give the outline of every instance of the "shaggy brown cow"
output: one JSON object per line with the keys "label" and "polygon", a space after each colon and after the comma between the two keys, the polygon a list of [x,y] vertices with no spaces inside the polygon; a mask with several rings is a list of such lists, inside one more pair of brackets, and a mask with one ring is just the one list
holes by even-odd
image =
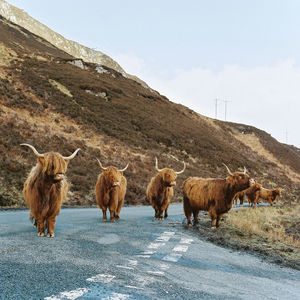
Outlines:
{"label": "shaggy brown cow", "polygon": [[177,175],[183,173],[186,167],[185,162],[182,171],[177,172],[172,169],[168,168],[160,169],[158,167],[158,162],[156,157],[155,159],[155,169],[159,172],[155,177],[151,178],[151,180],[147,187],[146,194],[148,200],[154,209],[155,211],[155,219],[163,220],[163,211],[164,213],[164,218],[168,218],[168,209],[170,201],[174,194],[173,188],[176,184]]}
{"label": "shaggy brown cow", "polygon": [[[281,190],[278,188],[271,190],[263,188],[262,188],[256,193],[258,194],[257,199],[262,198],[260,199],[267,200],[272,207],[276,199],[276,197],[281,195]],[[254,205],[256,206],[255,203]]]}
{"label": "shaggy brown cow", "polygon": [[261,184],[257,183],[256,183],[251,184],[250,182],[250,187],[246,189],[235,194],[234,198],[234,202],[236,202],[239,197],[241,205],[245,196],[248,198],[249,205],[250,207],[250,203],[253,203],[255,208],[258,201],[258,193],[261,188]]}
{"label": "shaggy brown cow", "polygon": [[213,178],[215,179],[207,179],[195,177],[191,177],[184,181],[183,186],[184,199],[183,204],[184,211],[187,218],[188,225],[191,226],[191,216],[193,213],[194,219],[194,224],[198,223],[198,215],[200,210],[208,211],[211,218],[211,228],[219,227],[222,215],[231,209],[233,202],[233,198],[236,193],[248,187],[249,187],[250,181],[249,175],[246,174],[246,168],[244,168],[244,172],[239,172],[231,173],[228,167],[224,164],[227,169],[229,176],[225,179]]}
{"label": "shaggy brown cow", "polygon": [[26,144],[21,144],[22,146],[26,146],[32,149],[37,158],[37,163],[35,167],[33,167],[27,179],[24,184],[23,192],[25,200],[29,207],[30,211],[30,219],[35,221],[35,225],[38,229],[38,236],[44,236],[45,224],[46,222],[47,233],[47,237],[54,237],[55,220],[60,211],[61,205],[67,194],[68,186],[65,176],[68,164],[75,156],[80,149],[78,148],[71,156],[65,157],[56,152],[48,152],[41,155],[32,145]]}
{"label": "shaggy brown cow", "polygon": [[103,167],[100,161],[97,159],[100,167],[103,171],[98,177],[95,189],[96,201],[100,209],[102,209],[103,215],[102,221],[106,223],[107,219],[106,212],[108,207],[110,214],[110,221],[114,223],[115,219],[119,219],[126,192],[127,184],[127,179],[123,176],[123,172],[127,169],[129,164],[123,169],[119,170],[112,166],[107,167]]}

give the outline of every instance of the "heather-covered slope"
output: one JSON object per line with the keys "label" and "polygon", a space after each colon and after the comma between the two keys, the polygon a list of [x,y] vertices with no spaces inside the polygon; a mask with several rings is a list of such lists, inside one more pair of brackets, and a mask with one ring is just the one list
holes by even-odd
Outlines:
{"label": "heather-covered slope", "polygon": [[157,92],[151,90],[113,70],[106,67],[84,62],[74,58],[24,29],[0,17],[0,157],[0,205],[23,205],[22,186],[28,172],[35,162],[34,154],[19,145],[24,142],[34,145],[39,152],[55,150],[67,156],[79,147],[83,150],[69,165],[68,176],[71,186],[66,205],[95,205],[94,188],[99,171],[96,157],[100,158],[104,165],[112,164],[123,168],[129,161],[130,165],[125,174],[128,180],[128,190],[125,204],[146,204],[145,192],[148,181],[155,174],[154,165],[154,156],[159,157],[159,167],[171,166],[178,170],[182,168],[182,160],[187,162],[186,172],[179,176],[174,202],[181,199],[180,185],[187,176],[220,177],[226,176],[226,171],[222,165],[223,161],[233,170],[246,166],[251,174],[266,187],[279,186],[285,188],[283,201],[296,201],[300,184],[300,158],[299,149],[279,143],[265,132],[246,125],[227,123],[206,118],[181,105],[175,104]]}

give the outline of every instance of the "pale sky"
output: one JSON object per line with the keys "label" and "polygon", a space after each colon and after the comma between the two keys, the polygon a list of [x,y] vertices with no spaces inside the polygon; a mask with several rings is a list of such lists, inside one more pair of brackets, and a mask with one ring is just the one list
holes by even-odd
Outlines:
{"label": "pale sky", "polygon": [[6,0],[11,4],[23,9],[33,17],[65,37],[105,53],[114,59],[129,73],[136,75],[174,102],[181,103],[206,116],[215,118],[215,98],[219,99],[217,119],[224,120],[225,99],[227,102],[227,120],[252,125],[268,132],[279,141],[300,147],[300,135],[298,131],[300,120],[300,1],[296,0],[151,0],[88,0],[84,1],[74,0]]}

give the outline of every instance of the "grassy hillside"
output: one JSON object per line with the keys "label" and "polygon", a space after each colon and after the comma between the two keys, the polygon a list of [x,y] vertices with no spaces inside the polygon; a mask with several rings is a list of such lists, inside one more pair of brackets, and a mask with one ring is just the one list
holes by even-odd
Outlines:
{"label": "grassy hillside", "polygon": [[[68,175],[71,186],[66,205],[88,205],[95,204],[94,189],[99,170],[95,157],[100,158],[104,165],[112,164],[123,168],[129,161],[130,165],[125,174],[128,180],[128,189],[126,197],[126,204],[146,204],[145,189],[151,177],[155,174],[153,157],[158,156],[160,168],[168,166],[180,170],[183,159],[187,164],[187,171],[179,177],[174,202],[181,199],[180,185],[187,176],[226,177],[226,171],[222,165],[223,161],[233,170],[246,166],[250,174],[268,188],[278,186],[285,188],[284,201],[297,201],[300,184],[300,158],[299,149],[279,143],[268,134],[255,128],[246,125],[227,123],[206,118],[183,106],[173,103],[157,92],[146,88],[134,81],[126,78],[117,72],[102,66],[84,63],[57,49],[49,43],[0,17],[0,157],[0,206],[23,205],[22,186],[27,174],[35,163],[35,158],[31,150],[20,146],[20,143],[29,143],[35,146],[39,152],[58,151],[64,155],[69,155],[79,146],[82,150],[69,166]],[[241,134],[246,127],[247,133]]]}

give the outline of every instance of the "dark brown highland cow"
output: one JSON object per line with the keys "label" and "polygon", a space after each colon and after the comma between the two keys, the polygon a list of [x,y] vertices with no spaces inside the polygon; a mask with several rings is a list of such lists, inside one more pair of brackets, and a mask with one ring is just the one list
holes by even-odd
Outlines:
{"label": "dark brown highland cow", "polygon": [[271,190],[263,188],[259,188],[261,189],[256,193],[258,193],[258,197],[256,198],[260,199],[267,200],[272,207],[276,199],[276,197],[281,195],[281,191],[280,188],[278,188]]}
{"label": "dark brown highland cow", "polygon": [[32,146],[28,144],[21,144],[22,146],[26,146],[32,149],[37,158],[37,163],[35,167],[33,167],[27,179],[24,184],[23,192],[25,200],[29,207],[30,211],[30,219],[35,221],[35,225],[38,229],[38,236],[44,236],[45,224],[46,222],[47,232],[47,237],[54,237],[55,220],[57,215],[59,214],[62,202],[66,197],[68,186],[65,176],[68,164],[75,156],[80,149],[77,149],[70,157],[64,157],[60,154],[56,152],[49,152],[41,154]]}
{"label": "dark brown highland cow", "polygon": [[246,174],[246,168],[244,168],[244,172],[239,172],[231,173],[228,167],[225,165],[229,174],[229,176],[225,179],[221,179],[217,178],[213,179],[208,179],[193,177],[188,178],[183,184],[183,191],[184,197],[183,206],[185,214],[187,218],[188,226],[192,225],[191,220],[192,213],[194,217],[194,224],[198,223],[198,215],[200,210],[208,211],[211,218],[211,228],[219,227],[222,216],[231,209],[233,202],[233,198],[236,193],[249,187],[250,180],[249,175]]}
{"label": "dark brown highland cow", "polygon": [[251,183],[250,183],[250,187],[246,189],[235,194],[234,199],[234,203],[237,203],[237,199],[241,200],[240,201],[240,204],[243,204],[244,198],[247,197],[249,204],[250,207],[250,203],[254,203],[255,208],[258,201],[259,195],[259,191],[261,188],[261,184],[255,182]]}
{"label": "dark brown highland cow", "polygon": [[164,213],[164,218],[168,218],[168,209],[170,202],[171,198],[173,197],[174,193],[173,187],[176,185],[176,181],[177,175],[183,173],[186,167],[185,162],[183,170],[176,172],[172,169],[168,168],[158,169],[158,162],[156,157],[155,159],[155,169],[159,172],[156,176],[152,178],[147,188],[146,193],[147,198],[155,211],[155,219],[163,220],[163,211]]}
{"label": "dark brown highland cow", "polygon": [[119,219],[126,192],[127,184],[127,179],[123,176],[123,172],[127,169],[129,164],[123,169],[119,170],[112,166],[107,167],[103,167],[100,161],[97,159],[100,167],[103,171],[98,177],[95,189],[96,201],[99,207],[103,211],[103,216],[102,221],[106,223],[107,219],[106,212],[108,207],[110,214],[110,221],[114,223],[115,219]]}

